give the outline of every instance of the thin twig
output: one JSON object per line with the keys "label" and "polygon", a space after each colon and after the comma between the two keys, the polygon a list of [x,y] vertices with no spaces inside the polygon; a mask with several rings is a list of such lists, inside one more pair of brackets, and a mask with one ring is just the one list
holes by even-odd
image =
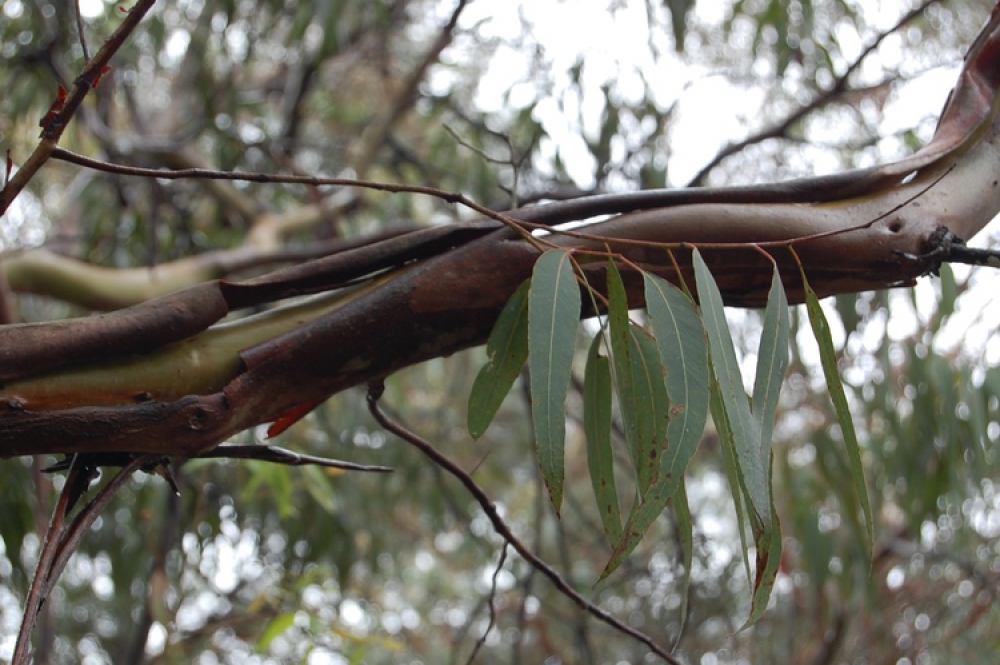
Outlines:
{"label": "thin twig", "polygon": [[344,470],[383,473],[390,473],[394,471],[392,467],[372,465],[365,465],[333,459],[298,453],[277,446],[267,445],[228,445],[218,447],[196,456],[198,458],[248,459],[290,466],[300,466],[313,465]]}
{"label": "thin twig", "polygon": [[525,546],[502,519],[487,493],[456,463],[436,449],[432,444],[388,418],[379,407],[378,400],[385,388],[380,384],[371,384],[369,388],[367,399],[369,410],[379,424],[415,447],[461,482],[477,501],[499,535],[509,542],[520,555],[533,567],[543,574],[563,594],[594,617],[618,631],[635,639],[648,647],[670,665],[681,665],[680,661],[675,658],[646,634],[626,624],[585,598],[564,580],[559,573]]}
{"label": "thin twig", "polygon": [[357,172],[363,176],[367,174],[377,150],[383,146],[392,128],[412,105],[417,95],[419,87],[430,67],[437,62],[444,49],[452,42],[458,21],[469,0],[459,0],[448,21],[431,47],[407,78],[399,92],[389,105],[389,111],[364,132],[355,165]]}
{"label": "thin twig", "polygon": [[495,604],[498,577],[506,560],[508,548],[511,543],[506,540],[503,545],[499,559],[493,574],[492,579],[488,605],[489,615],[488,625],[479,639],[478,639],[472,652],[467,660],[467,665],[471,665],[481,648],[485,643],[488,636],[495,624],[496,617]]}
{"label": "thin twig", "polygon": [[892,27],[878,35],[834,82],[832,86],[823,91],[807,104],[801,107],[777,124],[735,143],[731,143],[724,148],[689,181],[688,187],[701,185],[708,174],[712,170],[728,157],[740,152],[751,146],[772,138],[785,138],[790,128],[811,113],[827,105],[839,96],[847,91],[847,85],[850,77],[861,65],[866,58],[889,36],[923,13],[926,9],[941,0],[926,0],[906,14]]}
{"label": "thin twig", "polygon": [[164,179],[206,179],[278,184],[299,184],[317,187],[324,186],[354,187],[392,193],[408,193],[434,197],[449,203],[464,206],[484,216],[499,222],[513,229],[520,235],[537,246],[544,246],[546,242],[536,238],[523,228],[523,222],[482,205],[457,192],[450,192],[437,188],[419,185],[396,184],[370,180],[346,178],[331,178],[285,174],[270,174],[255,172],[233,172],[199,168],[190,168],[171,170],[136,167],[106,162],[77,154],[55,146],[51,153],[52,158],[105,172],[131,176]]}
{"label": "thin twig", "polygon": [[29,662],[30,637],[41,608],[70,557],[90,528],[106,507],[122,484],[137,470],[156,459],[156,455],[144,455],[135,458],[118,473],[77,516],[67,527],[66,520],[81,484],[92,471],[82,460],[82,456],[77,456],[71,467],[58,502],[54,510],[25,603],[25,608],[12,659],[10,665],[22,665]]}
{"label": "thin twig", "polygon": [[83,55],[85,60],[90,60],[90,56],[85,34],[85,30],[80,5],[80,0],[76,0],[74,4],[75,16],[77,30]]}
{"label": "thin twig", "polygon": [[56,148],[61,135],[91,89],[95,86],[106,69],[110,61],[149,10],[157,0],[138,0],[135,6],[128,11],[122,23],[107,40],[97,54],[87,62],[82,73],[77,77],[65,100],[59,100],[57,105],[53,105],[52,117],[46,116],[43,120],[42,140],[29,157],[0,192],[0,215],[4,214],[15,198],[48,160]]}

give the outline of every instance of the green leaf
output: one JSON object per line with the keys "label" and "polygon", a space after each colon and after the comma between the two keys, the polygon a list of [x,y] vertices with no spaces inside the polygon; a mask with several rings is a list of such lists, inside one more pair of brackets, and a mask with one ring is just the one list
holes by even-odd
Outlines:
{"label": "green leaf", "polygon": [[710,406],[713,421],[719,436],[723,464],[734,501],[734,509],[736,514],[741,545],[741,551],[746,575],[749,583],[753,578],[749,566],[749,549],[746,536],[748,519],[747,492],[737,462],[736,446],[727,414],[723,406],[721,391],[717,381],[711,381]]}
{"label": "green leaf", "polygon": [[561,505],[564,477],[565,402],[570,381],[575,341],[581,306],[580,290],[574,275],[570,253],[564,250],[551,250],[544,253],[535,264],[529,292],[528,338],[529,342],[529,362],[533,420],[540,467],[553,505],[558,514]]}
{"label": "green leaf", "polygon": [[761,463],[764,469],[770,469],[771,438],[779,399],[779,394],[789,362],[789,339],[790,319],[787,298],[776,265],[764,315],[763,328],[759,350],[752,404],[752,411],[760,432]]}
{"label": "green leaf", "polygon": [[658,277],[644,274],[647,309],[656,336],[657,356],[661,369],[665,371],[666,412],[657,406],[654,410],[658,421],[667,419],[665,438],[658,465],[653,466],[650,486],[634,505],[625,529],[624,539],[616,544],[614,552],[601,575],[602,579],[614,571],[639,543],[648,528],[663,510],[683,479],[684,472],[702,437],[707,417],[709,400],[709,378],[706,333],[692,301],[679,290]]}
{"label": "green leaf", "polygon": [[756,558],[756,572],[750,614],[742,629],[751,626],[758,621],[766,609],[776,578],[782,555],[782,542],[780,526],[777,514],[772,505],[771,516],[771,522],[768,528],[755,532]]}
{"label": "green leaf", "polygon": [[267,651],[274,639],[281,635],[288,629],[294,625],[296,612],[287,612],[274,618],[263,632],[260,637],[255,646],[255,650],[259,653]]}
{"label": "green leaf", "polygon": [[679,487],[672,497],[672,504],[677,525],[678,535],[683,552],[682,556],[684,571],[679,591],[682,601],[679,611],[680,622],[677,638],[674,644],[675,651],[684,632],[689,607],[691,574],[693,563],[693,522],[688,501],[683,475],[679,482]]}
{"label": "green leaf", "polygon": [[807,281],[803,270],[802,277],[806,300],[806,306],[810,324],[819,347],[821,362],[828,387],[838,418],[850,464],[850,473],[856,496],[861,504],[865,519],[867,540],[865,544],[869,560],[871,560],[874,536],[874,528],[870,503],[855,427],[837,367],[837,361],[828,322],[817,297]]}
{"label": "green leaf", "polygon": [[476,377],[469,397],[468,418],[468,429],[473,439],[478,439],[485,432],[522,369],[528,357],[528,294],[529,282],[525,281],[509,299],[496,322],[487,343],[487,361]]}
{"label": "green leaf", "polygon": [[955,304],[958,297],[959,291],[953,270],[948,263],[943,263],[939,269],[939,273],[941,294],[941,298],[938,310],[939,314],[938,321],[942,321],[954,313],[955,309]]}
{"label": "green leaf", "polygon": [[316,466],[308,465],[301,468],[301,482],[312,498],[325,511],[334,517],[337,513],[338,509],[336,492],[329,473],[332,469],[324,470]]}
{"label": "green leaf", "polygon": [[737,360],[719,289],[699,252],[694,250],[693,259],[698,293],[701,302],[702,316],[708,334],[711,365],[714,378],[717,383],[721,400],[719,405],[724,413],[732,435],[739,474],[748,495],[755,531],[766,528],[771,522],[771,492],[768,469],[763,465],[763,457],[761,453],[760,426],[751,414],[749,401],[744,389],[742,376]]}
{"label": "green leaf", "polygon": [[588,467],[603,526],[610,543],[617,543],[621,535],[621,517],[615,480],[611,436],[612,414],[612,397],[610,363],[608,359],[599,353],[602,337],[599,333],[594,340],[588,353],[584,383],[584,427],[586,435]]}
{"label": "green leaf", "polygon": [[702,438],[709,408],[709,370],[707,334],[697,309],[688,296],[668,282],[650,274],[644,274],[645,295],[648,312],[656,340],[661,363],[665,371],[665,381],[670,407],[666,436],[668,449],[661,462],[657,483],[668,483],[658,491],[668,498],[681,480],[689,462]]}
{"label": "green leaf", "polygon": [[626,295],[620,275],[614,263],[609,261],[608,283],[610,335],[615,379],[629,449],[635,469],[639,501],[650,487],[659,468],[669,409],[658,352],[647,332],[631,323],[628,316]]}

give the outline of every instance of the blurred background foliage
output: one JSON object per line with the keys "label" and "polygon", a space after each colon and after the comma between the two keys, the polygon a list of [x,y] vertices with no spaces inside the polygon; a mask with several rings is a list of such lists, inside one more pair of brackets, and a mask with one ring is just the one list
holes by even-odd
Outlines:
{"label": "blurred background foliage", "polygon": [[[834,171],[897,158],[925,142],[966,47],[990,11],[984,0],[931,1],[923,14],[889,32],[912,6],[847,0],[592,0],[468,3],[453,30],[445,29],[457,4],[449,0],[180,1],[160,3],[125,47],[62,140],[66,148],[124,164],[355,176],[455,190],[495,208],[584,193],[669,185],[747,183]],[[609,555],[587,475],[577,395],[570,396],[567,495],[561,521],[552,514],[536,469],[524,391],[517,387],[486,436],[474,444],[465,430],[465,400],[483,356],[480,349],[413,368],[389,379],[385,402],[403,421],[471,471],[523,539],[598,604],[694,663],[994,663],[1000,640],[1000,493],[996,444],[1000,435],[1000,379],[995,278],[988,271],[945,270],[908,291],[843,296],[829,301],[878,516],[875,558],[870,567],[860,543],[857,507],[842,502],[847,463],[810,336],[801,313],[774,441],[774,475],[786,550],[769,612],[753,629],[737,632],[748,614],[749,592],[725,476],[711,428],[689,470],[687,486],[696,530],[689,603],[682,596],[683,555],[669,511],[615,576],[593,587]],[[114,501],[69,566],[35,635],[37,663],[461,663],[491,624],[477,663],[650,663],[645,648],[589,618],[513,555],[497,570],[502,546],[482,512],[457,483],[372,423],[359,392],[338,395],[276,441],[294,450],[395,467],[392,476],[345,474],[248,462],[195,461],[176,465],[179,498],[158,477],[140,476]],[[347,194],[307,187],[147,180],[96,173],[52,161],[0,222],[0,250],[45,247],[109,267],[149,266],[211,249],[239,246],[262,217],[318,206],[322,215],[281,235],[289,246],[373,233],[401,222],[429,225],[467,215],[435,199],[365,192]],[[0,9],[0,144],[18,164],[37,142],[38,119],[86,61],[70,1],[6,0]],[[25,591],[60,479],[39,473],[51,459],[4,460],[0,488],[0,659],[10,657]],[[90,53],[111,33],[126,6],[91,0],[79,2]],[[82,313],[53,299],[23,295],[18,302],[25,321]],[[761,320],[756,312],[733,312],[746,367],[752,369]],[[262,441],[264,432],[247,432],[241,442]]]}

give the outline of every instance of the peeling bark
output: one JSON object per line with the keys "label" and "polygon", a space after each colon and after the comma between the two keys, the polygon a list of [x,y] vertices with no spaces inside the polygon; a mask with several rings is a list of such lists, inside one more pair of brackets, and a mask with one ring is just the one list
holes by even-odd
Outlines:
{"label": "peeling bark", "polygon": [[[121,312],[70,322],[0,328],[0,456],[62,452],[149,452],[185,456],[209,449],[238,431],[273,420],[287,410],[384,377],[405,367],[483,343],[508,296],[529,276],[540,249],[498,222],[485,221],[412,233],[245,281],[212,281]],[[568,234],[555,230],[541,240],[577,250],[588,283],[603,290],[605,257],[593,253],[610,249],[643,268],[673,281],[690,280],[690,249],[699,246],[729,305],[761,306],[770,283],[771,265],[763,250],[777,261],[791,301],[802,301],[802,289],[792,250],[802,260],[814,289],[823,296],[907,284],[937,266],[931,258],[913,260],[933,250],[949,232],[966,240],[983,228],[1000,209],[1000,129],[996,120],[1000,79],[1000,20],[996,10],[971,50],[931,142],[912,157],[884,166],[767,186],[650,192],[584,198],[509,212],[516,220],[548,225],[614,215]],[[236,324],[208,328],[229,311],[303,294],[333,291],[323,302],[287,308]],[[624,272],[631,305],[642,306],[641,278],[633,272]],[[197,352],[210,340],[212,353]]]}

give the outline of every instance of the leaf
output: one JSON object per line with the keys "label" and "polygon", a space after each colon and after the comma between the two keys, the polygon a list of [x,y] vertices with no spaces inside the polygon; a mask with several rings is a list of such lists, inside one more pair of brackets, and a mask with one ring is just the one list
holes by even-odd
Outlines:
{"label": "leaf", "polygon": [[599,334],[592,343],[587,359],[584,383],[584,427],[586,435],[588,467],[603,526],[609,542],[616,543],[621,537],[621,517],[615,480],[611,436],[612,412],[612,397],[610,363],[608,359],[599,353],[601,338]]}
{"label": "leaf", "polygon": [[555,510],[559,513],[563,492],[564,472],[565,400],[570,381],[576,333],[581,307],[580,291],[574,275],[570,254],[564,250],[551,250],[544,253],[535,264],[528,297],[529,303],[528,327],[530,381],[533,420],[540,468]]}
{"label": "leaf", "polygon": [[874,536],[874,527],[869,497],[855,427],[838,370],[836,357],[828,322],[817,297],[807,281],[804,270],[801,270],[809,321],[818,345],[824,374],[837,415],[850,464],[850,473],[856,496],[861,504],[865,519],[867,539],[865,543],[869,561],[871,560]]}
{"label": "leaf", "polygon": [[[662,365],[665,370],[665,382],[670,405],[669,420],[666,433],[667,453],[661,461],[659,482],[668,482],[675,488],[681,480],[689,462],[702,438],[709,408],[709,366],[706,333],[702,320],[690,298],[671,284],[653,275],[644,274],[646,302]],[[674,490],[664,488],[659,491],[670,495]]]}
{"label": "leaf", "polygon": [[693,561],[693,522],[689,506],[683,475],[679,482],[679,487],[672,497],[672,504],[677,525],[679,540],[683,551],[682,555],[684,570],[679,591],[682,601],[679,611],[680,622],[677,638],[674,644],[675,651],[684,633],[690,598],[690,586]]}
{"label": "leaf", "polygon": [[468,417],[468,428],[471,436],[476,440],[486,431],[528,358],[528,297],[529,282],[525,281],[515,292],[507,302],[495,324],[486,346],[487,360],[475,379],[469,398]]}
{"label": "leaf", "polygon": [[287,612],[276,617],[270,622],[261,635],[255,646],[255,650],[259,653],[267,651],[274,640],[288,629],[294,625],[296,612]]}
{"label": "leaf", "polygon": [[942,321],[954,313],[956,301],[959,293],[959,289],[955,277],[954,272],[949,263],[943,263],[939,268],[939,273],[941,294],[941,298],[938,310],[939,316],[937,320]]}
{"label": "leaf", "polygon": [[[602,579],[614,571],[636,547],[649,527],[661,513],[680,484],[688,464],[702,438],[707,417],[709,400],[709,381],[706,333],[694,305],[686,295],[666,281],[652,275],[644,274],[645,294],[649,316],[654,330],[658,361],[665,374],[666,414],[657,418],[667,418],[664,444],[658,465],[652,468],[653,475],[650,486],[634,505],[625,530],[624,539],[616,544],[614,552],[601,575]],[[656,413],[661,414],[665,409],[657,408]]]}
{"label": "leaf", "polygon": [[745,485],[737,464],[736,448],[727,414],[722,404],[722,396],[717,380],[711,383],[710,405],[712,417],[719,436],[723,464],[734,501],[734,508],[737,518],[738,531],[740,538],[742,558],[748,582],[752,581],[752,577],[749,564],[749,549],[746,537],[748,516],[747,495]]}
{"label": "leaf", "polygon": [[788,302],[776,265],[764,315],[763,328],[758,356],[752,404],[752,413],[758,424],[760,440],[761,462],[764,469],[770,469],[771,438],[779,399],[780,389],[783,383],[789,360],[788,356],[790,320]]}
{"label": "leaf", "polygon": [[719,289],[699,253],[696,249],[693,254],[693,260],[703,319],[708,336],[712,371],[721,397],[720,406],[731,430],[739,474],[748,495],[755,531],[766,528],[771,522],[771,495],[768,470],[763,465],[759,424],[752,416],[748,399],[744,389],[742,376],[737,360]]}
{"label": "leaf", "polygon": [[608,287],[611,349],[613,354],[614,377],[625,427],[626,438],[636,473],[638,491],[640,499],[649,488],[659,467],[666,425],[667,405],[658,353],[654,345],[644,347],[641,338],[651,341],[646,333],[631,323],[628,316],[626,293],[619,272],[613,262],[609,262],[607,278]]}
{"label": "leaf", "polygon": [[768,528],[755,533],[756,557],[756,572],[750,614],[745,624],[741,629],[749,627],[758,621],[766,609],[774,585],[781,560],[782,552],[782,540],[778,516],[772,505],[771,516],[771,522]]}

